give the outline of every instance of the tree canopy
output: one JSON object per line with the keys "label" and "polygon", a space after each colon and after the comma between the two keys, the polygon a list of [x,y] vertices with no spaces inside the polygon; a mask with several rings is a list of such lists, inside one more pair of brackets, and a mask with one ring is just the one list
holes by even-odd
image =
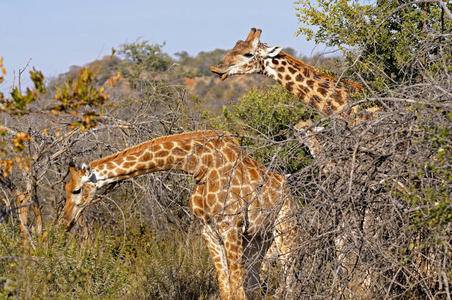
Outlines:
{"label": "tree canopy", "polygon": [[[350,73],[360,73],[364,80],[379,90],[396,85],[404,81],[414,79],[418,80],[423,76],[428,76],[428,72],[434,71],[439,59],[451,59],[451,50],[443,47],[450,43],[450,36],[441,35],[452,30],[452,18],[444,13],[449,11],[443,1],[415,1],[393,0],[359,1],[337,0],[299,0],[296,5],[297,16],[299,23],[298,34],[304,35],[310,40],[340,49],[350,65]],[[448,39],[448,42],[438,43],[438,39]],[[418,59],[422,60],[422,66]]]}

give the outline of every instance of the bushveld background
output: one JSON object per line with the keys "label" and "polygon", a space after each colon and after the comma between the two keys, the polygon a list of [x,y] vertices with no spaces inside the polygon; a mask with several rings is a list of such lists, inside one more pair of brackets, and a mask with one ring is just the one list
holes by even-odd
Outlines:
{"label": "bushveld background", "polygon": [[[295,4],[300,22],[299,33],[338,49],[338,56],[303,57],[293,49],[284,50],[323,71],[358,82],[366,87],[366,95],[357,99],[356,105],[367,107],[378,105],[383,110],[376,118],[351,126],[333,118],[322,118],[272,81],[261,76],[237,76],[222,82],[208,72],[209,65],[217,63],[227,51],[219,49],[192,57],[182,51],[172,58],[162,51],[162,47],[143,41],[121,45],[109,56],[51,79],[45,79],[39,71],[27,69],[35,87],[25,88],[18,82],[7,96],[0,93],[0,199],[0,298],[91,298],[210,299],[218,297],[215,271],[199,232],[199,224],[190,212],[188,200],[193,182],[186,174],[168,171],[137,177],[109,187],[101,193],[101,201],[86,210],[76,228],[70,233],[56,226],[64,201],[63,186],[68,174],[67,164],[87,162],[155,137],[201,129],[223,129],[239,134],[241,144],[249,154],[270,168],[287,176],[291,193],[301,205],[296,213],[303,239],[296,254],[297,297],[303,299],[449,299],[452,281],[451,240],[452,203],[451,199],[452,173],[451,5],[440,1],[404,1],[382,0],[367,4],[338,1],[302,1]],[[293,129],[298,120],[311,118],[324,130],[315,133],[323,151],[314,159],[304,145],[305,135]],[[262,277],[262,293],[268,297],[275,294],[283,281],[277,262],[268,262]]]}

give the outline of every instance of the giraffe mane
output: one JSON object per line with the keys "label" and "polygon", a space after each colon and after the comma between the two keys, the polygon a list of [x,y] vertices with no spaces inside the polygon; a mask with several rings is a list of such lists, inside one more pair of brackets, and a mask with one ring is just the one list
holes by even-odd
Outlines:
{"label": "giraffe mane", "polygon": [[225,131],[205,130],[199,130],[201,131],[187,132],[189,133],[176,134],[168,136],[158,137],[149,141],[144,142],[108,156],[91,162],[89,167],[93,168],[111,160],[141,152],[145,149],[153,145],[169,142],[191,139],[204,138],[226,136],[230,136],[233,143],[239,146],[238,141],[234,138],[233,138],[231,133]]}

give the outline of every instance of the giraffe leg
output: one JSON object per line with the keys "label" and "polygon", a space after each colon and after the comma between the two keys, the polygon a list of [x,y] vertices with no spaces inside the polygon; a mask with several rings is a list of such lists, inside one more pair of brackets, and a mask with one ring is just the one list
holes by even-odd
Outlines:
{"label": "giraffe leg", "polygon": [[203,226],[202,235],[208,247],[213,261],[215,265],[220,292],[221,299],[228,299],[231,292],[228,277],[229,279],[229,273],[227,267],[227,259],[224,247],[223,248],[221,244],[218,235],[207,224]]}
{"label": "giraffe leg", "polygon": [[28,226],[28,219],[29,207],[27,206],[29,198],[27,194],[28,193],[22,193],[17,190],[16,191],[17,203],[17,207],[19,207],[19,211],[20,231],[25,244],[26,240],[27,239],[31,237],[30,232]]}
{"label": "giraffe leg", "polygon": [[289,198],[285,200],[276,220],[274,233],[275,237],[274,244],[276,248],[283,266],[285,281],[283,288],[286,295],[284,298],[292,299],[294,296],[294,290],[296,282],[295,272],[294,274],[296,252],[299,242],[300,237],[296,219],[294,215],[296,208],[293,199]]}
{"label": "giraffe leg", "polygon": [[220,295],[222,299],[235,299],[239,300],[247,298],[245,294],[243,283],[244,282],[243,269],[241,262],[242,254],[241,240],[239,240],[239,235],[237,229],[229,227],[217,230],[208,224],[205,224],[203,228],[202,234],[206,242],[209,249],[216,268],[218,281],[220,290]]}
{"label": "giraffe leg", "polygon": [[302,121],[304,120],[299,121],[294,127],[295,129],[303,134],[303,137],[298,137],[299,140],[308,147],[309,151],[311,154],[313,158],[317,158],[322,148],[322,145],[314,134],[316,132],[321,130],[321,126],[319,129],[319,127],[313,128],[306,130],[308,128],[313,124],[312,120],[308,119],[307,121]]}
{"label": "giraffe leg", "polygon": [[37,201],[33,201],[32,208],[35,216],[36,232],[36,233],[41,234],[42,234],[42,216],[40,207],[38,202]]}
{"label": "giraffe leg", "polygon": [[245,283],[245,289],[247,294],[249,298],[253,299],[257,299],[262,298],[260,281],[260,273],[261,267],[264,257],[273,241],[273,236],[271,232],[268,234],[263,236],[261,235],[244,235],[242,239],[243,241],[243,262],[245,266],[246,270]]}
{"label": "giraffe leg", "polygon": [[246,299],[243,282],[244,282],[244,273],[242,263],[242,242],[238,226],[235,225],[239,222],[224,223],[222,226],[215,226],[206,222],[213,219],[209,214],[205,206],[205,184],[199,184],[194,187],[190,202],[191,207],[195,215],[201,219],[204,223],[202,231],[202,235],[210,251],[211,256],[215,265],[220,291],[220,295],[222,299]]}

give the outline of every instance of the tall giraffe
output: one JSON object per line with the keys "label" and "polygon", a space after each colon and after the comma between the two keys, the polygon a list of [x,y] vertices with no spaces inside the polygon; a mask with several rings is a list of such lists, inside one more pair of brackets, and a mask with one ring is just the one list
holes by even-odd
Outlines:
{"label": "tall giraffe", "polygon": [[[260,41],[261,29],[252,28],[245,41],[239,40],[235,45],[216,66],[211,66],[210,70],[219,75],[224,81],[229,75],[259,73],[275,79],[290,92],[296,96],[304,103],[312,107],[325,117],[335,115],[349,124],[354,125],[373,117],[381,109],[377,105],[360,111],[361,107],[355,106],[347,109],[351,104],[351,93],[362,92],[363,88],[360,84],[345,80],[340,80],[330,75],[323,73],[282,51],[282,46],[268,46]],[[310,135],[304,141],[315,159],[323,148],[314,133],[321,128],[312,128],[312,120],[302,121],[293,126],[298,130],[303,129]],[[344,255],[344,237],[340,236],[335,241],[340,263],[350,269],[355,268],[355,257],[349,254]],[[333,169],[336,164],[329,160],[323,171],[327,173]],[[364,222],[368,222],[368,217],[366,213]],[[369,284],[366,280],[361,286]]]}
{"label": "tall giraffe", "polygon": [[[315,109],[325,117],[337,113],[338,117],[352,123],[366,119],[376,108],[371,108],[361,115],[356,117],[359,109],[355,106],[350,109],[344,109],[351,104],[351,93],[362,91],[362,86],[356,83],[344,80],[340,81],[332,76],[321,72],[284,52],[280,46],[268,46],[260,41],[261,30],[252,28],[245,41],[239,40],[235,45],[216,66],[211,66],[210,70],[225,79],[230,75],[260,73],[275,79],[290,92],[298,97],[301,101]],[[319,143],[315,138],[310,138],[307,143],[313,155],[319,151],[321,147]],[[311,126],[313,122],[300,122],[294,127],[298,129],[305,129]]]}
{"label": "tall giraffe", "polygon": [[263,258],[273,240],[279,253],[285,259],[297,244],[296,225],[293,215],[297,206],[286,190],[284,177],[269,170],[243,152],[237,140],[228,133],[220,131],[197,131],[188,133],[156,138],[112,155],[92,162],[78,170],[74,166],[70,166],[71,177],[65,187],[66,201],[61,221],[69,228],[79,217],[83,209],[94,202],[96,190],[107,184],[143,174],[164,170],[181,170],[193,175],[196,182],[190,201],[191,210],[202,221],[202,233],[215,265],[222,299],[243,299],[255,295],[259,282],[259,270]]}

